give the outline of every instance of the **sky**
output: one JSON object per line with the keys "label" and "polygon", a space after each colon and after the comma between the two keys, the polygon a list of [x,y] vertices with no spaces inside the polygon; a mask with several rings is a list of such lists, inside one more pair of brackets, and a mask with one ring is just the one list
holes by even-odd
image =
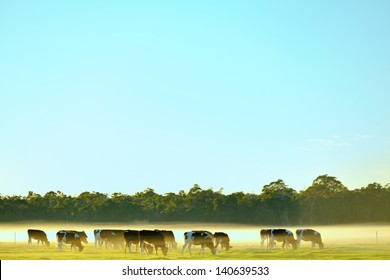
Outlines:
{"label": "sky", "polygon": [[72,196],[90,190],[110,194],[116,192],[130,194],[150,188],[161,194],[189,190],[195,183],[204,189],[222,190],[226,194],[235,192],[260,193],[263,186],[280,179],[297,191],[307,189],[318,176],[326,174],[335,177],[350,189],[360,188],[374,182],[384,185],[390,182],[390,21],[390,1],[384,1],[166,1],[0,1],[0,195],[27,195],[29,190],[39,194],[58,190]]}

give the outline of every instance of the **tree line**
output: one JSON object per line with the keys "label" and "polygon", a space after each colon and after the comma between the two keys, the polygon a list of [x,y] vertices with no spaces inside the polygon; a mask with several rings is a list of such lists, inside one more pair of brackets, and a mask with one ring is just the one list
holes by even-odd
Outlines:
{"label": "tree line", "polygon": [[239,192],[232,193],[227,195],[223,194],[223,188],[216,191],[211,188],[203,189],[196,184],[187,192],[182,190],[177,193],[158,194],[150,187],[141,192],[137,192],[133,195],[119,193],[107,194],[96,192],[84,192],[76,196],[69,196],[60,191],[50,191],[43,195],[29,191],[27,196],[11,195],[0,195],[0,222],[41,220],[48,221],[73,222],[138,222],[142,221],[155,222],[175,222],[234,223],[280,225],[362,223],[369,222],[390,222],[390,183],[383,186],[375,182],[359,189],[349,190],[336,178],[328,175],[321,175],[316,178],[310,187],[298,192],[288,186],[280,179],[264,186],[259,194]]}

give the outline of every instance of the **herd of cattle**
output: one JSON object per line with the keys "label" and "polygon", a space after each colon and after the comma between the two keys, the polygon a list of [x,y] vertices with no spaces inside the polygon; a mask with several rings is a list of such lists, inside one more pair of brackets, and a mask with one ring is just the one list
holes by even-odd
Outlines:
{"label": "herd of cattle", "polygon": [[[174,234],[171,230],[126,230],[94,229],[95,248],[102,248],[103,244],[106,248],[124,249],[126,255],[127,249],[131,254],[132,248],[138,251],[142,254],[158,254],[158,249],[160,249],[165,257],[169,249],[177,249],[177,244]],[[261,249],[273,250],[276,242],[282,242],[282,248],[289,249],[291,244],[293,249],[299,248],[301,241],[310,241],[313,249],[317,243],[321,250],[324,246],[319,232],[311,229],[300,229],[296,230],[296,239],[291,231],[287,229],[260,229]],[[195,230],[184,233],[184,243],[181,253],[182,255],[187,247],[190,254],[192,245],[201,246],[200,253],[204,253],[205,246],[209,249],[214,256],[217,252],[219,246],[227,251],[231,248],[229,235],[221,231],[213,233],[203,230]],[[63,244],[69,244],[71,250],[77,248],[81,252],[84,248],[83,243],[88,244],[86,231],[65,230],[61,230],[56,233],[56,238],[58,250],[62,251]],[[28,229],[28,243],[31,247],[33,238],[34,239],[49,247],[50,243],[45,232],[41,230],[33,229]]]}

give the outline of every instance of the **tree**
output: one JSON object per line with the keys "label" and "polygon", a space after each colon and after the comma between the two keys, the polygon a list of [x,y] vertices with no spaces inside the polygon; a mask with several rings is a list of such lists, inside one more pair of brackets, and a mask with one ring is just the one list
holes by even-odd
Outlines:
{"label": "tree", "polygon": [[119,222],[141,220],[162,221],[220,222],[263,224],[295,224],[310,223],[323,224],[353,222],[390,222],[390,184],[382,185],[374,182],[364,187],[350,191],[336,178],[328,175],[321,175],[315,179],[310,187],[298,193],[293,189],[289,187],[280,179],[263,186],[260,194],[237,192],[224,196],[222,188],[215,192],[213,188],[203,189],[196,184],[187,192],[180,190],[177,194],[170,192],[163,195],[157,194],[151,187],[133,195],[114,193],[110,196],[97,192],[84,192],[77,196],[70,196],[58,191],[51,191],[42,196],[32,191],[28,192],[27,196],[8,196],[0,195],[0,221],[41,220],[72,221],[104,221]]}
{"label": "tree", "polygon": [[147,188],[142,192],[137,192],[134,196],[135,201],[142,211],[142,214],[140,218],[146,219],[149,220],[154,220],[158,219],[159,216],[157,207],[159,199],[160,199],[160,195],[156,194],[153,188]]}
{"label": "tree", "polygon": [[129,195],[116,192],[111,195],[111,200],[109,197],[105,203],[100,207],[99,216],[103,218],[108,221],[111,221],[114,216],[119,221],[134,221],[138,219],[143,213],[140,206],[138,205],[134,196]]}
{"label": "tree", "polygon": [[214,219],[213,212],[214,214],[214,208],[216,207],[215,203],[218,195],[215,194],[212,188],[204,190],[197,184],[194,184],[192,188],[188,192],[185,197],[185,209],[187,217],[194,221],[199,221],[206,220],[210,221]]}
{"label": "tree", "polygon": [[375,182],[367,185],[359,190],[360,195],[359,206],[359,210],[364,212],[360,215],[367,220],[365,221],[377,221],[386,222],[390,220],[390,208],[389,204],[390,200],[390,193],[388,188],[382,186],[381,184]]}
{"label": "tree", "polygon": [[297,193],[294,189],[290,188],[285,184],[283,180],[279,179],[278,180],[267,185],[263,186],[262,191],[260,196],[262,201],[266,204],[266,208],[270,216],[274,216],[274,221],[278,221],[278,223],[285,224],[290,224],[290,218],[292,213],[296,211],[296,207],[293,207],[298,205],[296,202]]}
{"label": "tree", "polygon": [[90,220],[95,221],[99,220],[98,209],[102,207],[106,202],[108,198],[107,194],[105,194],[98,192],[90,192],[86,191],[78,195],[75,201],[75,206],[77,210],[77,218],[80,220]]}
{"label": "tree", "polygon": [[349,190],[335,177],[329,176],[326,174],[317,177],[313,182],[311,186],[305,190],[301,192],[304,204],[308,208],[309,216],[309,220],[311,224],[320,222],[322,218],[329,220],[321,222],[330,222],[330,218],[336,213],[340,215],[342,212],[338,211],[338,207],[342,205],[334,205],[331,207],[326,207],[326,202],[331,201],[335,201],[339,199],[335,199]]}
{"label": "tree", "polygon": [[39,220],[40,219],[44,219],[46,215],[45,210],[45,201],[43,197],[39,194],[34,193],[33,191],[29,191],[27,196],[26,199],[29,211],[28,212],[28,218],[31,219],[35,219]]}

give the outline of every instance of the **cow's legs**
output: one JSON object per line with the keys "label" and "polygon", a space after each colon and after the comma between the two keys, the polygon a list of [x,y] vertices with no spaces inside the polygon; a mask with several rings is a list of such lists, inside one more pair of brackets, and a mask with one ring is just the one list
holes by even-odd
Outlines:
{"label": "cow's legs", "polygon": [[191,242],[188,246],[188,250],[190,254],[191,255],[192,255],[191,246],[192,248],[192,244]]}
{"label": "cow's legs", "polygon": [[316,241],[315,243],[315,241],[311,241],[312,245],[311,248],[315,248]]}
{"label": "cow's legs", "polygon": [[[149,255],[148,243],[147,242],[145,246],[145,242],[143,241],[140,246],[141,250],[139,251],[141,251],[141,255],[145,254],[143,253],[146,252],[146,255]],[[153,254],[153,251],[152,252]]]}
{"label": "cow's legs", "polygon": [[187,239],[184,244],[182,250],[182,256],[183,254],[185,249],[188,245],[188,249],[191,255],[191,253],[190,247],[192,246],[189,245],[192,240],[188,239]]}
{"label": "cow's legs", "polygon": [[131,248],[133,243],[131,242],[130,241],[127,245],[129,250],[130,255],[132,253]]}
{"label": "cow's legs", "polygon": [[282,245],[282,249],[284,249],[288,250],[290,247],[290,243],[287,239],[285,240],[284,240]]}
{"label": "cow's legs", "polygon": [[[99,238],[95,238],[95,247],[96,249],[99,244],[100,246],[100,243],[101,239]],[[101,246],[100,247],[101,249]]]}
{"label": "cow's legs", "polygon": [[262,237],[261,240],[261,247],[259,248],[264,249],[264,247],[265,237]]}
{"label": "cow's legs", "polygon": [[[125,255],[126,253],[126,249],[128,248],[130,255],[132,252],[131,251],[131,247],[133,243],[132,241],[127,242],[126,240],[125,249]],[[136,247],[137,249],[138,247],[135,243]]]}
{"label": "cow's legs", "polygon": [[78,248],[78,251],[81,251],[81,242],[77,242],[76,240],[72,242],[70,250],[71,252],[73,248],[74,253],[75,252],[76,252]]}
{"label": "cow's legs", "polygon": [[62,251],[62,245],[63,245],[62,241],[58,243],[58,248],[61,253]]}
{"label": "cow's legs", "polygon": [[138,252],[140,246],[139,243],[133,243],[133,241],[130,241],[127,246],[128,246],[129,252],[132,253],[132,250],[131,249],[133,244],[135,247],[136,252]]}
{"label": "cow's legs", "polygon": [[216,249],[218,249],[220,245],[221,249],[221,252],[225,246],[225,250],[226,250],[226,246],[222,241],[222,239],[219,239],[217,242],[216,247],[215,245]]}
{"label": "cow's legs", "polygon": [[274,244],[274,238],[275,237],[271,236],[269,242],[269,249],[272,250],[273,250]]}
{"label": "cow's legs", "polygon": [[297,238],[296,244],[297,242],[297,248],[301,247],[300,246],[301,240],[302,240],[300,236]]}
{"label": "cow's legs", "polygon": [[267,240],[267,248],[265,249],[270,250],[272,250],[275,245],[276,247],[276,242],[274,241],[272,241],[272,245],[273,244],[271,248],[271,244],[270,246],[271,242],[270,239],[272,238],[268,237],[267,238],[266,242]]}
{"label": "cow's legs", "polygon": [[200,255],[201,253],[204,254],[204,249],[205,245],[204,242],[201,246],[201,248],[199,252]]}

